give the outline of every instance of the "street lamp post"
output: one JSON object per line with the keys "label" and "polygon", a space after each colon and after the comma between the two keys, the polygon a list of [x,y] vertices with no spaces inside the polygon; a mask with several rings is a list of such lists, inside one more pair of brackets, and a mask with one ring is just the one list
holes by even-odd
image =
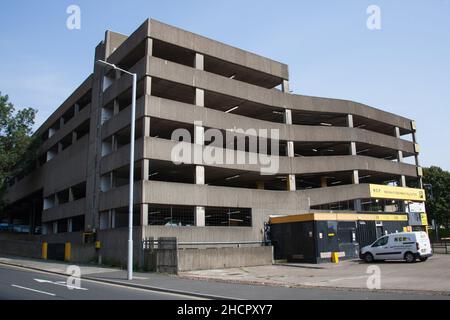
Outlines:
{"label": "street lamp post", "polygon": [[129,185],[129,220],[128,247],[127,270],[127,279],[132,281],[133,277],[133,214],[134,192],[134,174],[135,152],[135,129],[136,107],[137,76],[137,74],[129,72],[120,68],[115,65],[102,60],[96,61],[100,64],[129,75],[132,76],[132,102],[131,111],[130,154],[130,162]]}

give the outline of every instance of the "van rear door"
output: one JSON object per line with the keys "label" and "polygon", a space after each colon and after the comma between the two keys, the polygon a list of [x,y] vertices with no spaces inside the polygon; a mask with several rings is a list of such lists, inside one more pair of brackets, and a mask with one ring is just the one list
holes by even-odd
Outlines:
{"label": "van rear door", "polygon": [[422,255],[427,255],[432,253],[432,251],[430,241],[428,235],[424,232],[416,232],[416,240],[419,245],[419,248],[418,253]]}

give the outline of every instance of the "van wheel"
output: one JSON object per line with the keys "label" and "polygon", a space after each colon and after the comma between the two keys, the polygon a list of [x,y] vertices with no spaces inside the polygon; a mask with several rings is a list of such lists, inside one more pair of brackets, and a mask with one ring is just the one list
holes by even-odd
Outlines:
{"label": "van wheel", "polygon": [[422,257],[418,259],[422,262],[425,262],[428,258],[429,257]]}
{"label": "van wheel", "polygon": [[409,252],[405,253],[404,259],[405,259],[407,263],[411,263],[415,262],[416,259],[413,253]]}
{"label": "van wheel", "polygon": [[364,259],[366,263],[372,263],[374,260],[374,258],[372,254],[371,253],[367,253],[364,255]]}

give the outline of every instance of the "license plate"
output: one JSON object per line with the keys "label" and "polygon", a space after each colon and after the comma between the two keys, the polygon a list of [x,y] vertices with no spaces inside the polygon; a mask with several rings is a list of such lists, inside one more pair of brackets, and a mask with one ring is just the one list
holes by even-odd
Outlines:
{"label": "license plate", "polygon": [[426,249],[422,249],[421,252],[421,253],[425,253],[426,251]]}

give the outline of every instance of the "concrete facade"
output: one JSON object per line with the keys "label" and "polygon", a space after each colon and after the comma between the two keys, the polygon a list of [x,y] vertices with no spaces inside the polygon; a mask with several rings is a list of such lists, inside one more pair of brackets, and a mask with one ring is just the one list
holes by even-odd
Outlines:
{"label": "concrete facade", "polygon": [[[134,220],[138,238],[155,237],[177,237],[179,241],[192,242],[263,241],[264,225],[271,215],[288,215],[310,212],[314,210],[404,211],[404,202],[384,202],[380,210],[380,203],[371,198],[369,184],[388,184],[422,188],[415,121],[352,101],[298,95],[289,91],[288,65],[152,20],[146,20],[130,37],[107,30],[104,40],[95,48],[95,60],[105,60],[138,75],[136,127]],[[35,133],[43,141],[35,168],[22,177],[11,177],[7,193],[10,206],[6,216],[11,224],[30,225],[29,233],[43,233],[48,236],[78,232],[112,232],[127,225],[131,88],[131,77],[95,64],[93,72]],[[252,163],[209,164],[195,159],[182,165],[174,165],[171,153],[178,143],[171,138],[174,129],[185,129],[193,138],[185,142],[187,149],[227,154],[246,159],[268,152],[279,165],[278,171],[270,175],[260,175],[261,165]],[[259,130],[277,130],[279,145],[267,152],[251,148],[250,142],[235,146],[207,139],[208,128],[223,133],[237,128],[244,130],[247,140],[264,137]]]}

